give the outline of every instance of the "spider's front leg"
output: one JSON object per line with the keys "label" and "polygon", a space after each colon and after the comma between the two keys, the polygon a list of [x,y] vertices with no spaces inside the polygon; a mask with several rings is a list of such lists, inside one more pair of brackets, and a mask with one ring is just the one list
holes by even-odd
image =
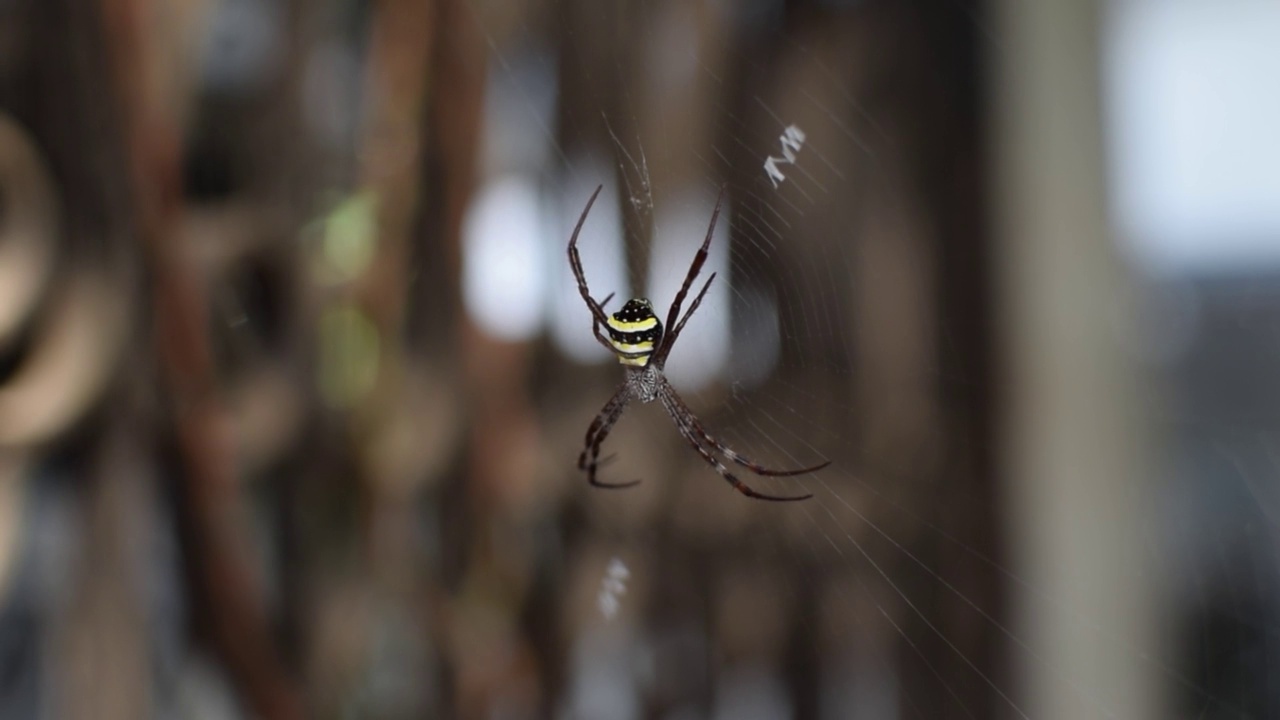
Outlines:
{"label": "spider's front leg", "polygon": [[[592,330],[595,338],[602,346],[612,354],[616,352],[614,347],[601,331],[601,323],[593,317]],[[597,306],[602,310],[611,300],[616,293],[611,293],[602,300]]]}
{"label": "spider's front leg", "polygon": [[698,308],[718,273],[713,272],[701,289],[684,315],[674,327],[669,327],[651,361],[659,368],[664,367],[668,356],[688,320]]}

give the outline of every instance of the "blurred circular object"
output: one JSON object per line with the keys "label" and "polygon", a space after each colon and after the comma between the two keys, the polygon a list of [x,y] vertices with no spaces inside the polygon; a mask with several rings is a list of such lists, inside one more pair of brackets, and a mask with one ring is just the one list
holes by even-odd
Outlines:
{"label": "blurred circular object", "polygon": [[95,271],[82,270],[68,274],[66,282],[42,311],[42,322],[33,331],[22,361],[0,391],[0,448],[28,447],[53,440],[82,417],[99,397],[116,367],[128,326],[129,297]]}
{"label": "blurred circular object", "polygon": [[0,113],[0,345],[9,343],[30,315],[47,285],[55,259],[58,240],[57,201],[50,173],[32,139],[23,128],[7,115]]}
{"label": "blurred circular object", "polygon": [[295,329],[298,325],[294,253],[280,239],[279,221],[270,212],[242,203],[230,203],[216,207],[197,207],[187,211],[183,232],[186,251],[205,280],[211,302],[211,330],[219,376],[233,420],[237,441],[237,456],[243,471],[252,476],[270,466],[292,445],[305,421],[304,398],[292,360]]}

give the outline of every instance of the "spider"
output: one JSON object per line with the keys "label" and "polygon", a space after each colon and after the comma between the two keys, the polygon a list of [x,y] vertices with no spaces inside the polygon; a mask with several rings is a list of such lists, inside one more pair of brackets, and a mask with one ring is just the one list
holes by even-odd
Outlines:
{"label": "spider", "polygon": [[769,501],[796,501],[808,499],[813,495],[779,496],[757,492],[733,475],[712,451],[760,476],[778,477],[799,475],[817,471],[831,464],[828,460],[814,466],[795,470],[774,470],[766,468],[733,450],[711,436],[666,379],[663,370],[666,360],[686,323],[699,306],[716,276],[713,272],[693,300],[687,312],[680,316],[682,306],[705,261],[723,200],[723,189],[712,214],[708,231],[668,312],[666,326],[671,332],[665,333],[648,299],[636,298],[627,301],[620,311],[608,316],[603,309],[613,297],[612,292],[599,303],[592,298],[584,274],[577,246],[580,231],[602,187],[598,186],[589,199],[573,231],[568,247],[569,261],[581,295],[592,315],[592,329],[596,340],[616,356],[625,369],[626,378],[590,425],[585,438],[585,446],[578,460],[578,468],[587,472],[589,483],[596,488],[618,489],[636,486],[640,480],[620,483],[603,482],[596,478],[597,469],[605,463],[599,459],[600,447],[631,401],[646,403],[658,400],[671,418],[680,434],[734,489],[750,498]]}

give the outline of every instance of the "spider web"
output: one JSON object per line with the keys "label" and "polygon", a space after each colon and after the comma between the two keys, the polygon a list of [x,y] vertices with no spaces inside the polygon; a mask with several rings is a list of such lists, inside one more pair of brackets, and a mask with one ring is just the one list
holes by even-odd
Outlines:
{"label": "spider web", "polygon": [[[567,403],[547,398],[545,414],[559,453],[576,458],[582,433],[622,373],[596,345],[563,256],[568,232],[597,183],[605,186],[579,241],[594,297],[651,296],[660,319],[683,279],[722,186],[728,196],[704,273],[719,277],[672,353],[667,374],[710,431],[739,452],[776,469],[834,460],[831,468],[798,479],[740,478],[763,493],[815,492],[814,500],[789,506],[743,501],[689,450],[657,407],[631,407],[605,447],[605,478],[646,480],[634,492],[589,492],[572,471],[558,470],[581,504],[588,532],[566,595],[599,593],[603,611],[579,614],[570,625],[573,661],[560,709],[569,717],[639,717],[647,704],[676,717],[1032,717],[1040,702],[1032,676],[1050,677],[1083,717],[1123,717],[1129,691],[1046,652],[1037,628],[1017,614],[1028,598],[1092,647],[1099,668],[1126,667],[1152,678],[1171,717],[1262,717],[1280,704],[1265,680],[1276,651],[1276,421],[1264,402],[1234,402],[1259,390],[1249,371],[1224,386],[1221,347],[1250,347],[1277,316],[1266,308],[1280,284],[1253,277],[1244,300],[1236,276],[1205,279],[1192,272],[1151,283],[1143,313],[1152,335],[1135,340],[1149,356],[1143,380],[1163,383],[1176,399],[1154,422],[1154,432],[1173,439],[1159,458],[1158,493],[1131,545],[1105,548],[1158,587],[1159,631],[1152,646],[1112,636],[1076,593],[1059,593],[1009,557],[1018,521],[1000,516],[1002,496],[971,462],[974,435],[952,436],[956,421],[947,393],[982,392],[983,380],[964,363],[943,362],[952,348],[966,353],[965,328],[948,327],[935,300],[944,259],[909,167],[911,134],[902,125],[931,110],[894,85],[942,74],[945,55],[920,51],[896,33],[912,17],[830,3],[795,12],[769,3],[620,6],[557,2],[544,12],[507,17],[473,4],[471,11],[492,52],[482,182],[517,181],[540,210],[529,213],[543,293],[529,295],[516,328],[542,330],[582,378]],[[964,28],[985,53],[1004,50],[976,8],[960,3],[929,9],[933,20]],[[899,66],[899,51],[927,59],[923,67]]]}

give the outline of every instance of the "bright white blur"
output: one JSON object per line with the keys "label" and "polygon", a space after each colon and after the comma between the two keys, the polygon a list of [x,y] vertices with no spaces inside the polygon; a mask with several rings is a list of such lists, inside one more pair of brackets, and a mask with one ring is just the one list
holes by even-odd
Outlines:
{"label": "bright white blur", "polygon": [[1280,92],[1280,3],[1270,0],[1122,0],[1113,4],[1107,36],[1106,74],[1111,167],[1117,226],[1141,262],[1156,270],[1187,271],[1208,268],[1238,269],[1259,264],[1280,265]]}
{"label": "bright white blur", "polygon": [[480,189],[468,210],[463,224],[463,297],[469,314],[485,333],[507,341],[528,340],[542,331],[546,277],[540,233],[544,227],[537,189],[530,180],[516,175],[505,175],[489,182]]}

